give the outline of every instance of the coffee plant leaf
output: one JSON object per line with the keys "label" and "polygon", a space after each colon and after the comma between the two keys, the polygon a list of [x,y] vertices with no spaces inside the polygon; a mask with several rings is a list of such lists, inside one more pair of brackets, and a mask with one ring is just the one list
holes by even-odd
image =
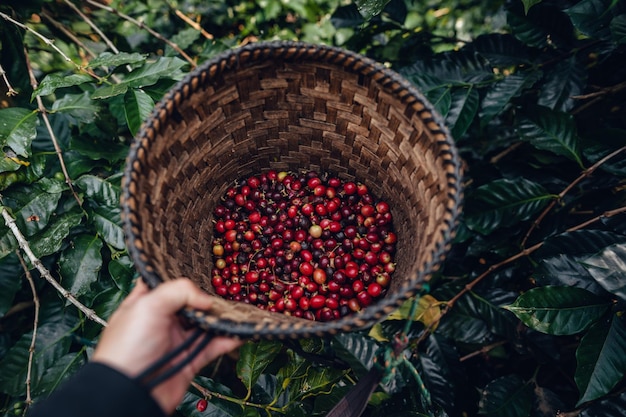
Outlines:
{"label": "coffee plant leaf", "polygon": [[72,238],[72,243],[70,247],[62,252],[59,262],[61,276],[64,277],[63,282],[64,288],[71,292],[74,296],[79,297],[89,292],[91,285],[97,281],[99,277],[99,273],[103,263],[101,251],[103,246],[102,240],[97,236],[83,234]]}
{"label": "coffee plant leaf", "polygon": [[252,390],[250,401],[259,404],[274,404],[278,407],[283,407],[287,402],[287,395],[288,391],[280,390],[277,376],[269,373],[263,373],[258,378]]}
{"label": "coffee plant leaf", "polygon": [[94,81],[93,77],[86,74],[77,74],[57,73],[53,73],[51,74],[47,74],[40,82],[37,88],[33,91],[31,99],[33,99],[38,96],[47,96],[53,94],[58,89],[77,86]]}
{"label": "coffee plant leaf", "polygon": [[610,27],[612,37],[615,43],[620,44],[626,44],[626,14],[622,14],[617,16],[616,16],[611,20]]}
{"label": "coffee plant leaf", "polygon": [[134,264],[127,253],[123,255],[119,255],[110,260],[108,267],[108,271],[113,281],[119,290],[127,292],[129,291],[133,280],[137,273],[134,267]]}
{"label": "coffee plant leaf", "polygon": [[[176,411],[186,416],[197,417],[242,417],[243,407],[231,401],[221,399],[215,396],[208,398],[199,395],[195,392],[188,391],[181,402],[176,409]],[[227,394],[228,393],[232,394],[228,387],[217,383],[207,378],[199,379],[199,384],[210,391]],[[196,405],[200,399],[206,399],[208,402],[206,410],[201,412],[197,410]]]}
{"label": "coffee plant leaf", "polygon": [[490,330],[488,325],[481,317],[464,312],[453,310],[442,318],[437,331],[441,335],[461,343],[474,344],[486,344],[493,340],[493,334]]}
{"label": "coffee plant leaf", "polygon": [[623,353],[626,349],[626,325],[621,315],[614,315],[608,324],[605,319],[595,323],[583,337],[576,351],[577,366],[575,376],[575,380],[580,393],[578,405],[597,399],[609,393],[622,378],[626,370],[626,358]]}
{"label": "coffee plant leaf", "polygon": [[[9,255],[13,254],[18,247],[18,243],[10,229],[4,225],[4,220],[0,225],[0,262]],[[4,207],[0,206],[0,211]]]}
{"label": "coffee plant leaf", "polygon": [[160,57],[153,61],[145,62],[147,63],[128,74],[124,76],[123,84],[131,88],[139,88],[152,85],[162,78],[166,78],[178,80],[182,79],[182,72],[181,70],[187,63],[181,59],[176,57]]}
{"label": "coffee plant leaf", "polygon": [[54,218],[57,207],[62,196],[61,192],[50,193],[44,190],[40,184],[35,184],[30,187],[16,187],[6,193],[4,201],[6,205],[12,208],[12,214],[19,229],[24,236],[29,237],[45,229]]}
{"label": "coffee plant leaf", "polygon": [[533,254],[533,258],[537,259],[548,258],[563,254],[580,259],[586,258],[600,252],[605,248],[612,245],[620,243],[626,243],[626,236],[623,234],[602,230],[578,230],[559,234],[545,240],[543,245]]}
{"label": "coffee plant leaf", "polygon": [[[22,268],[16,255],[13,253],[5,257],[1,257],[3,252],[2,247],[2,239],[0,236],[0,319],[12,307],[15,295],[21,287],[21,281],[13,279],[13,277],[21,272]],[[2,232],[0,228],[0,233]]]}
{"label": "coffee plant leaf", "polygon": [[481,56],[485,58],[491,67],[498,68],[508,68],[524,64],[530,64],[531,61],[528,49],[523,43],[510,34],[499,34],[495,33],[493,34],[481,35],[472,42],[472,46]]}
{"label": "coffee plant leaf", "polygon": [[545,74],[545,77],[541,84],[538,102],[539,106],[544,106],[553,110],[564,112],[571,110],[576,104],[574,97],[582,94],[587,82],[587,72],[582,62],[574,56],[554,65],[553,69]]}
{"label": "coffee plant leaf", "polygon": [[609,310],[611,303],[603,298],[599,297],[584,289],[573,287],[562,287],[546,286],[531,289],[517,298],[513,304],[503,307],[512,312],[526,325],[534,330],[553,335],[573,335],[584,331],[597,321]]}
{"label": "coffee plant leaf", "polygon": [[620,417],[626,414],[626,393],[620,393],[596,402],[591,403],[588,408],[586,408],[578,415],[581,417]]}
{"label": "coffee plant leaf", "polygon": [[50,223],[46,229],[32,237],[30,241],[30,245],[33,252],[38,258],[58,252],[63,245],[65,239],[69,234],[71,229],[79,225],[84,217],[84,213],[78,210],[74,210],[58,216]]}
{"label": "coffee plant leaf", "polygon": [[480,393],[480,399],[478,405],[478,413],[481,415],[503,417],[528,417],[531,411],[533,391],[531,385],[526,383],[518,375],[508,375],[493,380],[486,385]]}
{"label": "coffee plant leaf", "polygon": [[573,117],[569,114],[540,107],[541,108],[528,109],[520,119],[517,128],[518,133],[523,140],[529,141],[532,145],[538,149],[549,151],[575,161],[582,169],[583,165],[580,154],[580,143]]}
{"label": "coffee plant leaf", "polygon": [[[24,108],[13,107],[11,108],[0,109],[0,120],[3,120],[0,124],[0,148],[8,147],[16,154],[26,158],[31,155],[31,143],[36,136],[36,131],[38,123],[37,112]],[[5,158],[7,154],[5,149]]]}
{"label": "coffee plant leaf", "polygon": [[370,20],[381,13],[387,4],[391,0],[355,0],[355,3],[360,13],[365,20]]}
{"label": "coffee plant leaf", "polygon": [[257,342],[249,341],[242,345],[240,349],[240,358],[237,364],[236,369],[237,375],[248,391],[248,396],[250,395],[252,388],[260,376],[273,361],[280,351],[282,347],[280,343],[273,341],[261,341]]}
{"label": "coffee plant leaf", "polygon": [[106,99],[117,96],[125,94],[130,87],[128,83],[122,83],[118,84],[105,84],[95,90],[91,93],[90,97],[95,100],[100,99]]}
{"label": "coffee plant leaf", "polygon": [[452,99],[449,87],[445,87],[441,88],[430,90],[425,93],[427,98],[434,108],[439,114],[445,118],[448,114],[450,110]]}
{"label": "coffee plant leaf", "polygon": [[54,102],[50,111],[57,113],[62,113],[68,116],[71,121],[77,123],[90,123],[94,121],[100,108],[96,102],[90,98],[88,91],[81,94],[66,94]]}
{"label": "coffee plant leaf", "polygon": [[626,301],[626,244],[622,243],[609,246],[605,248],[598,254],[588,257],[583,261],[586,268],[593,277],[597,283],[603,287],[607,291],[621,299],[622,301]]}
{"label": "coffee plant leaf", "polygon": [[449,415],[457,415],[459,404],[457,388],[461,385],[467,383],[466,376],[460,369],[459,353],[451,341],[437,334],[433,334],[425,340],[422,350],[419,356],[419,361],[421,369],[421,376],[434,402],[441,405]]}
{"label": "coffee plant leaf", "polygon": [[498,179],[477,188],[466,197],[468,201],[465,219],[466,225],[471,229],[485,235],[489,234],[497,229],[511,226],[529,219],[546,205],[550,201],[556,197],[550,193],[538,183],[522,178],[512,180],[508,179]]}
{"label": "coffee plant leaf", "polygon": [[611,34],[609,27],[611,19],[613,15],[610,11],[612,0],[583,0],[564,11],[570,18],[574,26],[583,34],[592,38],[608,40]]}
{"label": "coffee plant leaf", "polygon": [[80,177],[74,181],[74,185],[84,193],[85,199],[93,200],[96,203],[108,206],[115,207],[119,204],[121,191],[119,186],[112,183],[108,180],[91,174],[87,174]]}
{"label": "coffee plant leaf", "polygon": [[[128,146],[122,143],[114,141],[109,138],[105,139],[95,138],[82,138],[74,136],[70,141],[70,145],[73,151],[91,159],[92,161],[87,162],[83,160],[79,160],[79,175],[88,172],[84,169],[89,166],[94,167],[93,161],[105,160],[112,163],[121,161],[125,159],[128,153]],[[69,161],[70,167],[73,161]]]}
{"label": "coffee plant leaf", "polygon": [[[617,150],[626,146],[626,130],[614,128],[602,128],[586,133],[582,138],[581,145],[583,148],[583,154],[586,159],[593,163],[595,163]],[[623,151],[599,166],[599,169],[614,175],[621,177],[626,177],[626,160],[623,156],[626,152]]]}
{"label": "coffee plant leaf", "polygon": [[124,233],[121,224],[121,208],[114,206],[107,206],[101,205],[88,212],[90,221],[95,229],[106,243],[117,249],[121,250],[125,248],[125,242]]}
{"label": "coffee plant leaf", "polygon": [[528,14],[529,11],[533,6],[542,2],[542,0],[522,0],[522,2],[524,6],[524,10],[525,14]]}
{"label": "coffee plant leaf", "polygon": [[538,264],[533,276],[539,286],[570,286],[584,289],[594,294],[601,296],[606,295],[606,291],[599,285],[577,257],[561,254],[541,259]]}
{"label": "coffee plant leaf", "polygon": [[33,390],[33,395],[43,394],[49,392],[51,392],[58,388],[63,382],[74,374],[80,367],[84,365],[86,360],[83,351],[68,353],[55,361],[53,365],[46,369],[38,384]]}
{"label": "coffee plant leaf", "polygon": [[124,96],[124,112],[127,124],[132,135],[135,135],[139,130],[144,120],[146,120],[154,107],[154,102],[150,96],[140,89],[132,88],[127,90]]}
{"label": "coffee plant leaf", "polygon": [[121,52],[117,53],[103,52],[96,57],[90,60],[87,66],[88,68],[105,67],[117,67],[123,65],[131,64],[132,65],[144,63],[147,58],[147,54]]}
{"label": "coffee plant leaf", "polygon": [[129,293],[125,291],[121,291],[115,287],[109,287],[99,291],[93,289],[89,295],[93,296],[92,303],[92,307],[95,313],[104,320],[108,320],[111,315],[119,306],[123,300]]}
{"label": "coffee plant leaf", "polygon": [[344,361],[360,376],[364,375],[371,367],[379,352],[380,346],[374,339],[360,333],[341,333],[332,337],[331,345],[338,357]]}
{"label": "coffee plant leaf", "polygon": [[29,184],[34,182],[41,178],[45,168],[45,157],[42,155],[33,155],[29,160],[28,165],[20,165],[18,169],[14,171],[2,172],[0,174],[0,191],[5,190],[14,185],[21,184]]}
{"label": "coffee plant leaf", "polygon": [[480,100],[478,90],[471,86],[467,88],[455,89],[452,93],[450,106],[446,118],[446,124],[450,127],[451,135],[455,138],[461,138],[466,132],[472,123],[479,108]]}
{"label": "coffee plant leaf", "polygon": [[538,81],[541,76],[540,71],[523,71],[505,76],[494,83],[486,92],[481,104],[481,108],[479,114],[481,127],[484,127],[495,117],[502,113],[507,106],[511,103],[512,99],[520,95],[526,89],[531,87]]}

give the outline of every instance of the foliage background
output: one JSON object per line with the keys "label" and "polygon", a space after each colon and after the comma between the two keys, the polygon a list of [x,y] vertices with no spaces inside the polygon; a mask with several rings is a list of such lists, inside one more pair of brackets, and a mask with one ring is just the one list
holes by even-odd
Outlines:
{"label": "foliage background", "polygon": [[[416,84],[444,116],[466,163],[466,205],[455,244],[431,291],[420,299],[417,315],[410,318],[408,304],[368,332],[341,335],[328,340],[302,340],[295,343],[261,342],[245,344],[239,352],[210,366],[197,378],[177,412],[181,416],[200,415],[194,405],[201,396],[211,399],[205,416],[324,415],[371,366],[371,361],[408,322],[408,347],[397,360],[396,373],[388,377],[373,396],[364,415],[413,416],[620,416],[625,414],[626,327],[623,316],[626,291],[625,163],[626,3],[622,0],[452,0],[440,1],[387,0],[137,1],[8,0],[0,4],[0,147],[0,353],[0,413],[22,416],[32,402],[44,397],[88,360],[104,322],[124,297],[136,274],[124,244],[119,215],[120,179],[129,142],[160,97],[196,65],[226,49],[263,39],[287,39],[339,45],[382,61]],[[414,369],[425,383],[422,390]]]}

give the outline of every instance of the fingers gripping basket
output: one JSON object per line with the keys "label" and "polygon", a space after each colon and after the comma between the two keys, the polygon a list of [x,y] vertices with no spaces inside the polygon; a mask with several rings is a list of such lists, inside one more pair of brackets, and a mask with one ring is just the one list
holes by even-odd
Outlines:
{"label": "fingers gripping basket", "polygon": [[197,325],[218,333],[254,338],[291,338],[330,334],[368,327],[392,311],[421,287],[438,268],[450,244],[461,202],[460,163],[454,145],[441,119],[418,91],[399,75],[365,57],[337,48],[299,43],[272,42],[253,44],[221,54],[191,73],[163,98],[138,135],[128,158],[123,187],[123,217],[129,250],[142,277],[151,286],[183,276],[190,278],[209,293],[214,293],[209,280],[212,263],[213,209],[234,180],[271,169],[293,171],[305,169],[332,173],[344,180],[355,180],[365,183],[373,193],[390,204],[398,237],[395,272],[387,295],[377,303],[356,314],[335,321],[317,322],[264,311],[252,306],[215,297],[214,307],[208,312],[186,311],[186,315]]}

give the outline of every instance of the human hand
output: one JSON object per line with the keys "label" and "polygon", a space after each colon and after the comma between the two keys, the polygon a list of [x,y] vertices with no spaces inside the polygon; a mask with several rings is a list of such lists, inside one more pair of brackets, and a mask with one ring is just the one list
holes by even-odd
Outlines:
{"label": "human hand", "polygon": [[[193,331],[184,329],[176,313],[185,307],[201,310],[209,309],[211,305],[211,298],[188,279],[178,279],[163,283],[151,291],[143,281],[139,280],[135,287],[111,317],[101,337],[93,356],[93,360],[108,365],[132,378],[138,375],[164,355],[177,347],[189,337]],[[166,413],[171,414],[182,399],[192,379],[204,366],[219,356],[236,348],[241,344],[241,340],[224,337],[214,337],[206,347],[186,366],[173,376],[152,389],[151,394]],[[174,358],[172,362],[177,362],[181,358]]]}

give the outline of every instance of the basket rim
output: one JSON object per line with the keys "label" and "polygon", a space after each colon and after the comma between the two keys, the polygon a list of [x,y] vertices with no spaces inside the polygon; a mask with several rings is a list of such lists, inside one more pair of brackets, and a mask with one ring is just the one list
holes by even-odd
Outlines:
{"label": "basket rim", "polygon": [[432,133],[441,133],[444,139],[438,141],[446,168],[448,203],[445,207],[445,226],[428,262],[423,264],[415,276],[407,278],[400,288],[359,313],[346,316],[334,321],[322,322],[314,321],[297,329],[280,326],[265,329],[260,334],[258,326],[251,322],[236,322],[229,320],[213,320],[204,312],[185,310],[181,312],[191,323],[214,333],[249,338],[277,338],[318,336],[345,331],[352,331],[369,327],[397,308],[400,304],[420,291],[427,291],[428,279],[440,266],[455,234],[463,202],[462,177],[462,164],[453,139],[442,117],[420,91],[397,72],[365,56],[338,47],[291,41],[267,41],[252,43],[225,51],[208,60],[190,72],[169,91],[157,104],[138,132],[130,148],[123,177],[121,199],[123,228],[129,253],[141,278],[153,289],[164,281],[155,271],[140,235],[141,227],[136,220],[134,189],[137,181],[136,171],[141,165],[140,154],[148,153],[152,140],[179,103],[193,94],[208,81],[222,73],[269,59],[302,62],[322,62],[342,67],[346,70],[370,77],[386,92],[401,99],[407,106],[419,102],[439,129]]}

